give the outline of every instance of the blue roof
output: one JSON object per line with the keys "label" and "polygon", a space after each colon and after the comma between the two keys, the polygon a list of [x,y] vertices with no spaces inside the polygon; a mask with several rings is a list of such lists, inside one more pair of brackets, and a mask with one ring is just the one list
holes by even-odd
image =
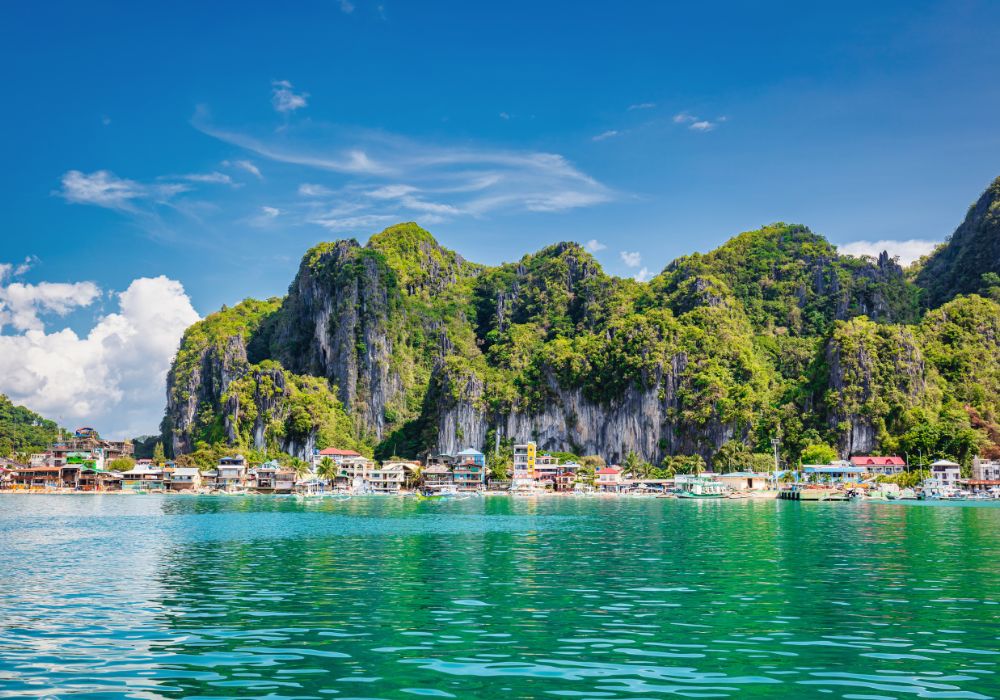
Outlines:
{"label": "blue roof", "polygon": [[483,455],[483,453],[479,451],[472,448],[467,448],[457,453],[459,455]]}
{"label": "blue roof", "polygon": [[830,474],[864,474],[868,472],[864,467],[842,466],[805,466],[803,469],[805,473]]}

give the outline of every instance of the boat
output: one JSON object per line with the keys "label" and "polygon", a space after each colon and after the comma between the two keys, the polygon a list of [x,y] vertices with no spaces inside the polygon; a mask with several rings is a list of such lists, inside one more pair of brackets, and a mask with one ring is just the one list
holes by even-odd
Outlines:
{"label": "boat", "polygon": [[681,490],[678,494],[678,498],[693,499],[717,499],[725,497],[724,488],[723,484],[710,478],[696,476],[686,478],[678,483]]}

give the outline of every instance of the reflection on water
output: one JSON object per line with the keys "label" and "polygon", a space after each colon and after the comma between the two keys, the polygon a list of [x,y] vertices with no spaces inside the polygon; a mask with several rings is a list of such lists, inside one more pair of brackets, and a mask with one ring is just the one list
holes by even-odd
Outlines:
{"label": "reflection on water", "polygon": [[697,697],[1000,698],[1000,508],[767,502],[490,498],[448,503],[373,498],[300,504],[289,498],[3,496],[0,500],[0,697],[92,696],[125,697],[253,696],[284,697],[632,698]]}

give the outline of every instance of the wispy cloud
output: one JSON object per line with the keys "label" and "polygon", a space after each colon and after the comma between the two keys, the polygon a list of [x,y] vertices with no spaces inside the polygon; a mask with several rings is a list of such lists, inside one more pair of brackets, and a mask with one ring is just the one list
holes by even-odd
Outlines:
{"label": "wispy cloud", "polygon": [[219,172],[214,171],[209,173],[197,173],[182,175],[178,177],[180,179],[192,182],[212,184],[222,184],[233,185],[234,183],[230,176]]}
{"label": "wispy cloud", "polygon": [[87,174],[77,170],[69,170],[62,176],[62,190],[58,193],[70,203],[87,204],[125,211],[134,211],[137,202],[144,200],[163,202],[188,189],[186,185],[179,183],[145,184],[132,180],[119,177],[106,169]]}
{"label": "wispy cloud", "polygon": [[[311,121],[290,125],[278,131],[263,128],[253,131],[230,129],[213,124],[204,109],[198,110],[191,123],[202,132],[268,160],[305,168],[296,187],[297,202],[281,206],[294,220],[340,230],[349,224],[376,221],[362,217],[383,217],[388,220],[410,215],[425,223],[457,217],[482,217],[495,212],[514,211],[553,212],[591,206],[613,199],[614,193],[559,154],[420,142],[385,132],[348,128]],[[339,210],[351,206],[349,214],[328,215],[325,210],[334,206]]]}
{"label": "wispy cloud", "polygon": [[341,10],[344,14],[350,14],[354,12],[355,8],[354,4],[347,0],[339,0],[339,6]]}
{"label": "wispy cloud", "polygon": [[298,186],[298,194],[307,197],[320,197],[332,195],[333,191],[322,185],[310,183],[304,183]]}
{"label": "wispy cloud", "polygon": [[585,243],[585,248],[589,251],[593,253],[598,252],[607,248],[607,246],[596,239],[591,239]]}
{"label": "wispy cloud", "polygon": [[500,118],[506,121],[508,121],[511,119],[511,115],[509,113],[505,112],[500,112],[499,115]]}
{"label": "wispy cloud", "polygon": [[629,105],[628,111],[645,110],[655,108],[656,104],[651,102],[643,102]]}
{"label": "wispy cloud", "polygon": [[598,142],[606,140],[614,137],[620,134],[620,130],[607,130],[603,132],[592,137],[592,141]]}
{"label": "wispy cloud", "polygon": [[620,251],[619,256],[624,264],[629,267],[639,267],[642,261],[641,254],[638,252]]}
{"label": "wispy cloud", "polygon": [[645,282],[649,280],[652,275],[647,267],[642,267],[633,277],[636,281],[641,282]]}
{"label": "wispy cloud", "polygon": [[262,180],[263,176],[259,168],[250,160],[241,160],[229,161],[227,160],[222,162],[223,167],[231,167],[241,169],[255,176],[257,179]]}
{"label": "wispy cloud", "polygon": [[677,114],[673,118],[673,123],[681,125],[686,125],[689,130],[705,132],[714,130],[720,124],[726,121],[726,116],[720,117],[714,120],[704,119],[687,112],[682,112]]}
{"label": "wispy cloud", "polygon": [[272,102],[274,109],[280,113],[288,113],[307,106],[308,93],[295,93],[292,83],[286,80],[279,80],[272,83]]}
{"label": "wispy cloud", "polygon": [[860,257],[865,256],[877,258],[881,252],[885,251],[889,253],[890,257],[897,257],[901,265],[906,266],[923,256],[932,252],[939,242],[918,239],[896,240],[885,240],[871,241],[863,240],[846,243],[838,246],[838,251],[842,254]]}

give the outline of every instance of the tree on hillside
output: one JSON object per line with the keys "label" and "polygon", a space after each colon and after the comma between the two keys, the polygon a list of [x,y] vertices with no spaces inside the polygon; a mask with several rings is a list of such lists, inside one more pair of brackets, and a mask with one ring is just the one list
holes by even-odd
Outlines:
{"label": "tree on hillside", "polygon": [[162,442],[157,442],[154,447],[152,459],[153,463],[157,465],[162,465],[166,461],[164,448]]}
{"label": "tree on hillside", "polygon": [[107,468],[109,471],[122,472],[126,472],[132,470],[135,465],[135,461],[132,457],[124,456],[114,459],[107,463]]}
{"label": "tree on hillside", "polygon": [[829,464],[838,459],[838,454],[836,450],[828,445],[820,443],[815,443],[806,446],[802,451],[800,457],[801,464],[824,465]]}

